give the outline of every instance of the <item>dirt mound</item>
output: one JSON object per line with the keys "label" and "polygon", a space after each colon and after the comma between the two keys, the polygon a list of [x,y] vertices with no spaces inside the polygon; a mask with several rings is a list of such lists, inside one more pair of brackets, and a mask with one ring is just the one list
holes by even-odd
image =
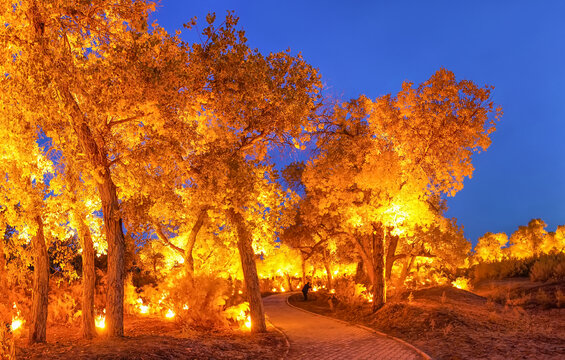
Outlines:
{"label": "dirt mound", "polygon": [[[438,287],[433,287],[412,292],[414,299],[425,299],[433,301],[451,301],[459,303],[463,303],[477,305],[481,305],[486,303],[487,299],[472,292],[455,288],[451,286],[442,286]],[[403,298],[408,298],[406,294]]]}

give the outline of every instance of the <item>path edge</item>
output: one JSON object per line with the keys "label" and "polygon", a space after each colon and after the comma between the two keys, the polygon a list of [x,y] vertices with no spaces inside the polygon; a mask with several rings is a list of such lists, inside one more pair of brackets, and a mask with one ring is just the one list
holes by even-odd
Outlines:
{"label": "path edge", "polygon": [[286,346],[286,350],[282,357],[279,359],[286,359],[290,350],[290,344],[289,339],[285,332],[274,324],[268,317],[266,319],[269,324],[278,332],[282,335],[285,341]]}
{"label": "path edge", "polygon": [[291,307],[310,314],[337,321],[344,324],[351,326],[355,326],[363,329],[378,335],[388,338],[404,345],[412,349],[424,359],[427,360],[433,360],[433,358],[418,348],[411,344],[403,340],[385,333],[379,331],[369,327],[362,325],[350,323],[343,320],[312,312],[309,311],[290,304],[289,299],[294,293],[286,295],[286,301],[287,305]]}

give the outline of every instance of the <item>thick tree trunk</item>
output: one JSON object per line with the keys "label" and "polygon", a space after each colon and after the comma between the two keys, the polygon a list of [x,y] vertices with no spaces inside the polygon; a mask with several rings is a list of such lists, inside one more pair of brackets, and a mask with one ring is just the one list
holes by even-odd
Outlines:
{"label": "thick tree trunk", "polygon": [[42,220],[40,216],[36,216],[35,221],[38,227],[37,232],[33,239],[32,247],[33,251],[33,257],[34,273],[31,312],[31,322],[29,330],[29,343],[32,344],[46,341],[46,327],[48,311],[49,266],[49,262],[46,243],[45,240]]}
{"label": "thick tree trunk", "polygon": [[91,165],[97,172],[97,186],[102,205],[105,234],[108,244],[107,293],[106,320],[107,333],[109,337],[123,336],[124,270],[125,243],[116,188],[111,177],[106,151],[96,141],[78,105],[69,91],[65,89],[63,93],[73,112],[74,128],[78,136],[81,146]]}
{"label": "thick tree trunk", "polygon": [[245,223],[244,217],[233,209],[230,209],[228,214],[231,222],[235,227],[238,235],[238,249],[240,254],[241,262],[246,288],[246,293],[250,307],[250,314],[252,327],[252,331],[261,333],[266,332],[266,326],[264,312],[254,254],[252,247],[252,237]]}
{"label": "thick tree trunk", "polygon": [[365,266],[365,270],[366,274],[368,277],[371,284],[372,286],[375,282],[375,271],[373,265],[373,259],[365,250],[363,246],[362,242],[357,239],[356,238],[356,243],[358,251],[361,256],[362,260],[362,264]]}
{"label": "thick tree trunk", "polygon": [[185,249],[185,265],[187,273],[191,276],[194,274],[194,266],[193,251],[197,237],[197,236],[203,225],[207,216],[207,208],[202,208],[199,213],[197,220],[193,226],[189,235]]}
{"label": "thick tree trunk", "polygon": [[119,212],[115,186],[109,177],[109,171],[106,181],[99,187],[101,195],[104,222],[108,247],[107,290],[106,318],[107,332],[109,337],[116,337],[124,335],[123,321],[124,309],[124,272],[125,241],[122,228],[122,223]]}
{"label": "thick tree trunk", "polygon": [[386,271],[385,269],[386,276],[386,280],[390,282],[392,271],[393,266],[395,259],[395,255],[398,244],[399,238],[399,236],[390,236],[389,238],[389,242],[387,250],[386,259]]}
{"label": "thick tree trunk", "polygon": [[87,224],[81,219],[79,234],[81,240],[82,252],[82,323],[81,336],[86,339],[90,339],[96,336],[94,316],[94,302],[95,282],[96,278],[95,275],[94,248],[90,230]]}
{"label": "thick tree trunk", "polygon": [[373,300],[372,311],[375,312],[381,308],[386,302],[386,288],[385,265],[385,261],[384,246],[386,239],[384,235],[385,231],[383,228],[383,236],[380,236],[375,229],[372,235],[373,249],[373,269],[374,273],[373,290]]}

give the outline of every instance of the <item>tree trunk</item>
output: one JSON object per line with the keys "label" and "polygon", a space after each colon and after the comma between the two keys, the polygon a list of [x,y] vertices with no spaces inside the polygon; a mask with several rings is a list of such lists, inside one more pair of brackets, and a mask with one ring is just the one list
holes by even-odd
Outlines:
{"label": "tree trunk", "polygon": [[[5,231],[2,232],[0,239],[0,296],[3,300],[7,300],[7,293],[8,289],[6,269],[6,260],[4,250],[5,236]],[[3,222],[0,222],[0,226],[4,226],[4,230],[6,228]]]}
{"label": "tree trunk", "polygon": [[293,291],[293,289],[291,279],[289,274],[285,274],[285,276],[287,283],[288,287],[288,291]]}
{"label": "tree trunk", "polygon": [[202,208],[199,213],[197,220],[191,230],[185,249],[185,265],[187,273],[191,276],[194,274],[194,267],[193,250],[196,240],[198,234],[202,227],[207,216],[207,208]]}
{"label": "tree trunk", "polygon": [[333,288],[333,281],[332,276],[330,263],[327,254],[325,250],[323,253],[323,263],[326,271],[327,277],[327,284],[328,290],[334,289]]}
{"label": "tree trunk", "polygon": [[246,226],[243,216],[235,211],[234,209],[230,209],[228,213],[231,223],[235,226],[238,236],[238,249],[240,254],[241,262],[246,288],[246,293],[250,307],[250,314],[252,327],[251,331],[262,333],[266,332],[266,326],[263,306],[254,254],[252,247],[252,238],[250,233]]}
{"label": "tree trunk", "polygon": [[404,265],[399,282],[400,285],[404,285],[404,283],[408,275],[413,263],[415,256],[408,256],[405,261]]}
{"label": "tree trunk", "polygon": [[362,263],[365,267],[365,271],[367,276],[368,276],[371,287],[375,282],[375,271],[373,265],[373,259],[365,250],[363,246],[362,242],[355,238],[355,243],[357,247],[358,251],[361,256],[362,260]]}
{"label": "tree trunk", "polygon": [[29,343],[32,344],[46,341],[46,327],[48,311],[49,263],[47,248],[44,235],[42,220],[40,216],[36,216],[35,220],[38,227],[37,232],[33,239],[32,247],[33,251],[33,257],[34,273],[31,312],[31,324],[29,330]]}
{"label": "tree trunk", "polygon": [[393,266],[395,259],[395,255],[398,244],[399,238],[399,236],[390,236],[389,238],[389,242],[387,250],[386,261],[386,271],[385,269],[386,276],[386,280],[390,282],[392,271]]}
{"label": "tree trunk", "polygon": [[301,285],[302,287],[305,286],[306,282],[306,261],[303,254],[301,254],[301,260],[302,277],[302,281]]}
{"label": "tree trunk", "polygon": [[[84,131],[80,134],[82,142],[91,142],[101,156],[100,160],[104,166],[99,167],[101,181],[97,183],[102,206],[105,233],[108,244],[107,293],[106,318],[107,332],[109,337],[123,336],[124,332],[123,327],[123,322],[124,280],[124,267],[125,241],[122,226],[122,222],[119,211],[119,205],[115,185],[112,180],[109,168],[107,165],[106,157],[97,147],[92,137],[86,138],[85,133],[89,133],[89,131]],[[83,128],[88,129],[84,123]]]}
{"label": "tree trunk", "polygon": [[83,219],[80,219],[81,223],[80,224],[79,234],[82,248],[82,323],[81,336],[86,339],[90,339],[96,336],[94,316],[94,302],[95,282],[96,278],[95,273],[95,268],[94,249],[90,229]]}
{"label": "tree trunk", "polygon": [[106,319],[107,333],[109,337],[123,336],[124,332],[123,328],[124,272],[125,241],[123,232],[116,187],[112,179],[105,149],[100,147],[87,124],[81,111],[70,92],[66,89],[63,93],[73,112],[74,128],[78,136],[81,147],[89,160],[91,165],[97,172],[97,186],[102,205],[104,227],[108,245],[107,292]]}
{"label": "tree trunk", "polygon": [[372,235],[373,249],[373,269],[374,273],[373,290],[373,300],[372,311],[375,312],[381,308],[386,302],[386,286],[384,245],[386,240],[385,229],[382,229],[382,237],[377,232],[377,227]]}

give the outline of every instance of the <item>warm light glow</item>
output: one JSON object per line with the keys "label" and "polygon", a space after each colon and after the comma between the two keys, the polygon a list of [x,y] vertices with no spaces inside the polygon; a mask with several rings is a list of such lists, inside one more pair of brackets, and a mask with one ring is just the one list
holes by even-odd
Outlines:
{"label": "warm light glow", "polygon": [[241,294],[239,295],[243,294],[243,291],[241,290],[239,290],[238,293],[239,294]]}
{"label": "warm light glow", "polygon": [[140,298],[138,298],[137,301],[138,305],[137,306],[141,314],[148,314],[149,312],[149,307],[148,305],[144,305],[143,300]]}
{"label": "warm light glow", "polygon": [[276,288],[272,288],[272,292],[277,292],[277,289]]}
{"label": "warm light glow", "polygon": [[166,314],[165,313],[166,318],[167,318],[171,319],[175,317],[175,312],[170,309],[169,308]]}
{"label": "warm light glow", "polygon": [[251,328],[251,322],[249,314],[249,304],[246,302],[240,304],[232,306],[223,311],[225,312],[226,318],[230,319],[238,323],[241,329],[248,330]]}
{"label": "warm light glow", "polygon": [[100,329],[104,329],[105,327],[105,315],[100,315],[95,318],[95,326]]}
{"label": "warm light glow", "polygon": [[336,293],[335,289],[331,289],[330,292],[331,294],[335,294]]}
{"label": "warm light glow", "polygon": [[11,328],[12,333],[23,326],[23,319],[21,318],[19,309],[17,307],[16,303],[13,303],[13,309],[15,309],[17,313],[12,317]]}
{"label": "warm light glow", "polygon": [[11,331],[13,332],[20,328],[23,324],[23,320],[13,316],[11,326]]}
{"label": "warm light glow", "polygon": [[313,286],[312,289],[313,292],[317,292],[319,289],[319,287],[317,286]]}
{"label": "warm light glow", "polygon": [[470,280],[466,278],[462,277],[460,277],[451,283],[454,287],[464,290],[469,290],[470,288]]}
{"label": "warm light glow", "polygon": [[281,292],[285,292],[286,291],[284,287],[282,286],[281,285],[280,290]]}
{"label": "warm light glow", "polygon": [[188,310],[189,308],[189,307],[186,303],[183,307],[183,310]]}

